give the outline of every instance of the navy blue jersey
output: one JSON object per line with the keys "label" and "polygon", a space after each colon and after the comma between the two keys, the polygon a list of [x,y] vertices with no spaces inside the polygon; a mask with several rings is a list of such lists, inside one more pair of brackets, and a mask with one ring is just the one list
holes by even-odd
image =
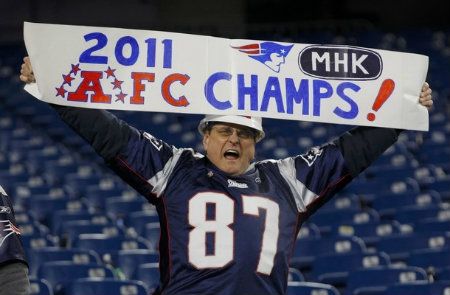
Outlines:
{"label": "navy blue jersey", "polygon": [[169,295],[198,294],[212,294],[216,295],[237,294],[243,295],[284,294],[286,290],[289,260],[301,223],[333,195],[340,188],[366,167],[397,139],[397,132],[391,129],[359,127],[343,135],[333,142],[311,150],[304,154],[280,160],[270,160],[253,163],[242,176],[229,176],[218,169],[205,156],[190,149],[175,148],[145,132],[140,132],[105,111],[53,106],[67,123],[93,146],[97,153],[103,157],[113,170],[151,202],[158,210],[161,225],[160,258],[161,284],[156,293]]}
{"label": "navy blue jersey", "polygon": [[179,149],[171,146],[147,133],[133,133],[125,151],[116,157],[113,165],[118,173],[129,179],[133,175],[132,184],[146,196],[157,207],[161,223],[161,262],[162,294],[284,294],[286,290],[289,260],[300,225],[309,213],[320,203],[320,199],[329,197],[331,193],[351,179],[340,150],[333,144],[313,149],[306,154],[280,160],[270,160],[254,163],[244,175],[232,177],[217,169],[207,158],[191,149]]}
{"label": "navy blue jersey", "polygon": [[20,232],[15,222],[14,212],[12,204],[8,196],[0,185],[0,265],[16,261],[20,261],[25,263],[25,257],[23,248],[21,242],[19,238]]}

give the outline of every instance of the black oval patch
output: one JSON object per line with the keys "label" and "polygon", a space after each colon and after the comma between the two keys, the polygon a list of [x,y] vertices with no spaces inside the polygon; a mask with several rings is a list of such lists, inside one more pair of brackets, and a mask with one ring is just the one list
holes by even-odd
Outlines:
{"label": "black oval patch", "polygon": [[306,74],[314,77],[341,80],[373,80],[377,78],[381,75],[383,66],[381,57],[377,52],[364,48],[345,46],[329,46],[314,45],[304,48],[299,54],[298,61],[300,70]]}

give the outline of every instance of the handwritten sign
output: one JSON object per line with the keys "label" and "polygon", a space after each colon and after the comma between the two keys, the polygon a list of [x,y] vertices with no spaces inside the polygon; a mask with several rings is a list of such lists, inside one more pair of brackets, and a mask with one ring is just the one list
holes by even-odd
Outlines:
{"label": "handwritten sign", "polygon": [[414,130],[428,130],[428,111],[417,102],[427,72],[428,57],[421,55],[349,46],[298,44],[280,42],[230,39],[166,32],[95,27],[25,23],[24,28],[25,41],[35,74],[39,91],[36,96],[47,102],[71,106],[105,109],[200,114],[227,114],[248,115],[272,118],[344,124],[400,128]]}

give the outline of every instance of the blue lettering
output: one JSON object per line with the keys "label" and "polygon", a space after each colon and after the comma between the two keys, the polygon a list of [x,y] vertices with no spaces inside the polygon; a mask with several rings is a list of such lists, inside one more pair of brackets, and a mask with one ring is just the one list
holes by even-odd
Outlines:
{"label": "blue lettering", "polygon": [[313,116],[320,116],[321,99],[325,99],[329,98],[332,96],[333,92],[332,86],[326,81],[322,80],[313,80]]}
{"label": "blue lettering", "polygon": [[249,95],[250,99],[250,109],[253,110],[257,110],[258,108],[258,97],[257,99],[258,91],[258,76],[256,75],[251,75],[251,85],[249,86],[245,86],[244,75],[239,73],[237,82],[238,84],[238,109],[240,110],[244,110],[245,108],[245,96]]}
{"label": "blue lettering", "polygon": [[296,88],[295,83],[292,78],[286,78],[286,94],[287,114],[293,114],[293,106],[294,102],[298,104],[302,103],[302,115],[308,115],[309,111],[309,99],[308,80],[303,78],[300,82],[298,89]]}
{"label": "blue lettering", "polygon": [[339,84],[336,91],[339,97],[340,97],[351,106],[349,111],[345,111],[336,106],[335,110],[333,112],[340,117],[344,118],[345,119],[351,119],[355,118],[358,114],[359,108],[358,110],[358,106],[354,101],[343,92],[347,89],[350,89],[354,91],[354,92],[358,92],[361,88],[357,85],[353,83],[349,82],[345,82],[340,84]]}
{"label": "blue lettering", "polygon": [[284,108],[281,91],[279,81],[277,77],[269,77],[267,82],[266,85],[262,100],[261,107],[260,111],[267,111],[269,102],[270,102],[270,98],[274,98],[277,106],[277,109],[278,113],[285,113]]}
{"label": "blue lettering", "polygon": [[217,109],[222,110],[227,109],[232,107],[232,105],[229,100],[223,101],[219,101],[215,96],[214,91],[213,89],[215,84],[220,80],[231,80],[232,76],[232,75],[226,72],[219,72],[212,74],[207,80],[204,89],[206,99],[211,105]]}

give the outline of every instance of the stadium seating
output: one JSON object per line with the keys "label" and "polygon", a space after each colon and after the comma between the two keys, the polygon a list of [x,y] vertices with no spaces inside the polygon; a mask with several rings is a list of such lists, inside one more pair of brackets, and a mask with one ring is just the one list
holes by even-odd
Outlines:
{"label": "stadium seating", "polygon": [[388,287],[384,294],[389,295],[443,295],[450,294],[450,282],[437,282],[433,283],[423,282],[412,282],[414,283],[402,284],[396,284]]}
{"label": "stadium seating", "polygon": [[47,281],[43,279],[39,279],[31,277],[30,280],[30,295],[55,295],[51,286]]}
{"label": "stadium seating", "polygon": [[390,260],[387,254],[383,253],[370,253],[367,252],[363,253],[354,253],[334,254],[318,255],[312,265],[311,278],[315,281],[341,287],[346,285],[347,279],[350,272],[363,268],[370,268],[382,266],[386,266],[390,264]]}
{"label": "stadium seating", "polygon": [[160,282],[160,278],[159,265],[158,263],[146,263],[138,266],[137,279],[143,282],[147,287],[150,293],[152,293],[152,291],[156,289]]}
{"label": "stadium seating", "polygon": [[429,249],[425,249],[421,250],[411,251],[406,261],[407,265],[420,267],[430,271],[431,272],[444,268],[450,265],[450,247],[443,247],[445,248]]}
{"label": "stadium seating", "polygon": [[340,294],[337,289],[330,285],[318,283],[308,282],[288,282],[287,295],[296,295],[311,294],[336,295],[340,295]]}
{"label": "stadium seating", "polygon": [[147,210],[143,211],[131,212],[127,217],[125,221],[125,224],[129,227],[133,228],[139,236],[144,236],[146,223],[147,224],[157,222],[159,222],[159,218],[155,210]]}
{"label": "stadium seating", "polygon": [[[408,30],[394,35],[375,30],[355,32],[342,32],[337,36],[330,32],[303,32],[289,38],[295,41],[329,43],[341,42],[376,48],[397,49],[430,54],[430,64],[428,78],[432,84],[436,107],[430,114],[430,132],[403,131],[398,142],[347,187],[315,213],[301,228],[291,262],[292,266],[302,270],[303,279],[333,283],[345,294],[407,294],[445,294],[450,275],[449,267],[450,195],[450,150],[448,142],[450,131],[448,101],[450,89],[445,78],[450,75],[448,53],[450,46],[448,32],[440,32]],[[55,291],[38,271],[38,266],[53,262],[77,264],[92,263],[111,272],[100,257],[107,253],[114,256],[106,261],[114,264],[118,274],[143,281],[149,293],[159,284],[159,273],[154,255],[159,237],[158,218],[153,207],[121,181],[103,165],[103,161],[69,128],[59,120],[51,108],[25,94],[15,74],[20,65],[23,52],[16,47],[0,56],[0,178],[5,189],[13,196],[17,221],[22,231],[22,239],[30,264],[30,274],[38,278],[32,278],[32,294],[51,294],[65,292],[58,286]],[[350,126],[266,119],[264,124],[268,136],[258,147],[257,159],[275,158],[302,153],[311,146],[319,145],[348,130]],[[148,130],[178,147],[197,147],[201,136],[195,131],[200,115],[186,116],[154,112],[151,117],[143,113],[117,112],[117,115],[140,129]],[[355,289],[355,276],[367,266],[383,269],[394,268],[389,262],[424,268],[430,277],[434,276],[436,283],[409,283],[415,273],[416,279],[425,280],[422,272],[406,271],[402,284],[395,284],[396,280],[365,281],[364,286],[374,284],[375,288]],[[309,288],[306,294],[336,294],[334,290]],[[288,276],[296,282],[301,280],[298,269],[292,268]],[[85,238],[83,234],[102,232],[97,242]],[[275,39],[271,32],[257,32],[258,39]],[[141,287],[124,287],[124,294],[134,294]],[[298,290],[312,283],[302,281],[303,287],[290,285]],[[426,42],[416,42],[419,34]],[[292,130],[302,130],[294,136]],[[374,278],[380,274],[369,273]],[[0,46],[0,53],[4,52],[4,47]],[[398,44],[406,44],[401,49]]]}
{"label": "stadium seating", "polygon": [[142,282],[125,280],[120,280],[109,278],[85,278],[81,279],[78,279],[71,283],[67,290],[66,295],[97,295],[101,294],[114,295],[148,295],[147,290]]}
{"label": "stadium seating", "polygon": [[46,280],[50,283],[55,294],[65,294],[67,288],[69,284],[78,278],[114,278],[113,271],[109,268],[95,263],[83,264],[78,264],[71,261],[52,261],[50,262],[46,262],[41,265],[38,270],[38,277]]}
{"label": "stadium seating", "polygon": [[84,249],[94,249],[99,254],[102,259],[107,261],[112,260],[112,262],[116,261],[119,250],[142,249],[149,249],[149,245],[144,241],[140,239],[136,239],[119,236],[112,237],[104,234],[81,234],[73,241],[73,247]]}
{"label": "stadium seating", "polygon": [[408,256],[410,251],[424,249],[432,248],[437,249],[448,247],[450,246],[450,237],[444,233],[415,233],[394,235],[381,238],[377,244],[376,242],[376,247],[378,251],[384,251],[390,256],[392,260],[405,260]]}
{"label": "stadium seating", "polygon": [[117,266],[123,273],[127,279],[137,279],[137,272],[139,265],[147,263],[159,263],[159,254],[155,251],[144,249],[132,249],[130,250],[120,250],[118,253],[118,259]]}
{"label": "stadium seating", "polygon": [[331,237],[329,238],[314,238],[302,239],[297,243],[296,243],[290,265],[302,271],[310,269],[317,255],[337,253],[360,253],[366,250],[366,248],[362,240],[356,237]]}
{"label": "stadium seating", "polygon": [[385,291],[388,285],[399,283],[408,283],[418,281],[422,281],[427,282],[427,277],[426,273],[423,269],[415,267],[405,267],[383,266],[356,270],[350,273],[346,289],[344,295],[383,294]]}
{"label": "stadium seating", "polygon": [[450,268],[449,266],[445,266],[447,267],[443,268],[436,272],[436,280],[439,281],[445,282],[446,281],[450,281]]}
{"label": "stadium seating", "polygon": [[401,233],[401,226],[398,222],[392,221],[374,221],[372,222],[359,224],[351,223],[335,224],[331,225],[331,235],[348,236],[357,236],[363,240],[367,247],[372,247],[383,237],[399,234]]}
{"label": "stadium seating", "polygon": [[39,266],[46,262],[55,261],[70,261],[76,264],[100,264],[101,262],[100,258],[97,253],[93,250],[75,249],[76,248],[65,249],[57,247],[43,247],[45,248],[31,249],[27,249],[26,253],[30,268],[29,272],[31,276],[36,276]]}

